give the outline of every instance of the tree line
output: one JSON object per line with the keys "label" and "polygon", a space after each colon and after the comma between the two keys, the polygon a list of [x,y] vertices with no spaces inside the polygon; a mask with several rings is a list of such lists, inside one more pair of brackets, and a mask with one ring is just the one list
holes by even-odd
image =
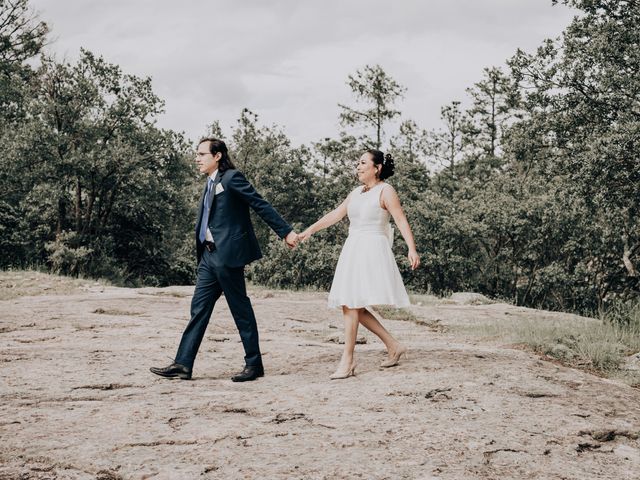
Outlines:
{"label": "tree line", "polygon": [[[229,135],[213,118],[210,131],[228,141],[235,163],[289,222],[303,229],[340,202],[355,187],[354,162],[365,147],[382,147],[396,157],[396,173],[389,181],[398,191],[415,236],[423,266],[412,273],[406,263],[406,248],[398,235],[393,249],[408,287],[417,292],[477,291],[521,305],[588,313],[637,302],[640,284],[640,47],[640,7],[637,1],[567,0],[561,2],[580,11],[558,39],[544,41],[533,54],[518,50],[502,67],[485,68],[478,82],[467,88],[465,101],[455,100],[441,108],[441,129],[423,130],[415,120],[404,118],[399,106],[406,89],[378,65],[361,67],[346,80],[354,98],[350,105],[337,105],[344,130],[334,137],[295,147],[279,126],[263,126],[254,112],[244,108]],[[0,179],[0,267],[42,266],[62,274],[101,277],[129,285],[164,285],[193,282],[195,276],[193,226],[202,183],[193,166],[193,141],[154,124],[163,107],[148,78],[132,76],[85,49],[75,63],[58,61],[42,54],[49,28],[31,12],[27,0],[0,0]],[[266,256],[247,271],[252,281],[278,287],[328,288],[348,226],[345,221],[290,253],[260,221],[255,222]],[[351,135],[354,126],[364,127],[365,135]],[[41,60],[37,69],[28,61],[38,55]]]}

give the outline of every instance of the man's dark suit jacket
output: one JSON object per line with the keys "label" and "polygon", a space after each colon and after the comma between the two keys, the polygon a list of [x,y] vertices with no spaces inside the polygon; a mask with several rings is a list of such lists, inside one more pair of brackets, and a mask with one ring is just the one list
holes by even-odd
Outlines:
{"label": "man's dark suit jacket", "polygon": [[[249,206],[273,229],[280,238],[285,238],[293,229],[278,213],[271,205],[258,194],[242,173],[235,169],[229,169],[221,173],[219,170],[211,190],[212,202],[208,224],[219,256],[226,266],[234,268],[244,266],[255,260],[260,259],[262,255],[251,221],[249,211]],[[197,260],[199,264],[205,247],[199,240],[200,224],[206,188],[201,198],[196,227]],[[215,194],[217,189],[220,193]]]}

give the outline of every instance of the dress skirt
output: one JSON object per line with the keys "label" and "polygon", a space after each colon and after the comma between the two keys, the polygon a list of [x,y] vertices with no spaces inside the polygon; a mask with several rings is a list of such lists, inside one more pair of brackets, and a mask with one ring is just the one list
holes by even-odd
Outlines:
{"label": "dress skirt", "polygon": [[356,230],[351,229],[341,252],[330,291],[328,301],[329,307],[334,308],[344,305],[350,308],[361,308],[374,305],[390,305],[398,307],[407,307],[410,302],[392,251],[388,234],[377,231]]}

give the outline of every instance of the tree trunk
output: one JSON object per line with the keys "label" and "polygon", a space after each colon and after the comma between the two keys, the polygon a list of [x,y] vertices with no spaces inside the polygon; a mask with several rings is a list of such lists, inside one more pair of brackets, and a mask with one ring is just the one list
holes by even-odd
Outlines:
{"label": "tree trunk", "polygon": [[491,100],[491,123],[490,127],[491,133],[491,140],[490,153],[491,157],[495,157],[496,139],[497,135],[496,118],[496,102],[495,95],[496,87],[494,79],[493,86],[493,90]]}
{"label": "tree trunk", "polygon": [[106,207],[104,213],[101,223],[102,227],[106,227],[108,218],[110,215],[113,205],[115,201],[117,189],[117,184],[113,189],[110,197]]}
{"label": "tree trunk", "polygon": [[624,247],[622,259],[629,276],[634,278],[639,276],[638,271],[635,266],[631,260],[631,257],[640,246],[640,245],[636,245],[632,247],[629,246],[629,240],[627,235],[623,235],[623,243]]}
{"label": "tree trunk", "polygon": [[76,177],[76,185],[75,208],[75,231],[79,233],[81,230],[82,224],[81,226],[81,221],[82,213],[81,215],[82,207],[82,189],[80,179]]}
{"label": "tree trunk", "polygon": [[86,213],[84,223],[82,230],[83,235],[90,232],[90,228],[95,201],[96,194],[94,188],[92,188],[88,200]]}
{"label": "tree trunk", "polygon": [[376,123],[377,130],[377,142],[376,149],[380,150],[381,142],[381,136],[382,116],[380,110],[380,105],[378,105],[377,110],[377,125]]}
{"label": "tree trunk", "polygon": [[66,215],[66,206],[64,200],[61,196],[58,200],[58,217],[56,227],[56,238],[60,236],[64,227],[64,222]]}

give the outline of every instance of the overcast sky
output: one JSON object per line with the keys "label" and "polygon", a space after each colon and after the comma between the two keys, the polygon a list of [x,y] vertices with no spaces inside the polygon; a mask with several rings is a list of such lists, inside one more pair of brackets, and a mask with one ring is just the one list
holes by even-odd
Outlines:
{"label": "overcast sky", "polygon": [[225,133],[231,130],[244,106],[258,114],[262,125],[280,124],[295,145],[337,136],[340,129],[337,103],[353,103],[346,77],[366,65],[378,64],[408,91],[398,105],[405,119],[413,119],[422,128],[439,128],[440,107],[453,100],[465,100],[465,89],[481,78],[483,67],[500,66],[519,48],[532,52],[544,39],[558,36],[576,13],[563,6],[551,6],[551,0],[188,0],[31,0],[31,4],[51,28],[49,51],[61,58],[76,60],[81,46],[122,67],[123,72],[152,77],[155,92],[166,101],[166,113],[158,119],[158,126],[184,132],[193,140],[201,136],[215,119],[220,121]]}

